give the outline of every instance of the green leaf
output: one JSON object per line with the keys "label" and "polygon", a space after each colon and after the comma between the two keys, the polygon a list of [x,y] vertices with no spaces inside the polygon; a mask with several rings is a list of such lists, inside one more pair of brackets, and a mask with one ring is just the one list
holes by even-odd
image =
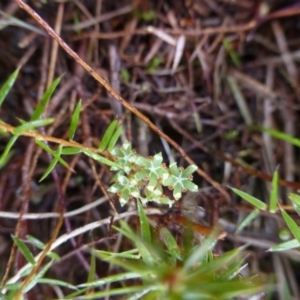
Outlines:
{"label": "green leaf", "polygon": [[115,253],[107,251],[99,250],[93,250],[101,259],[103,258],[108,260],[108,259],[116,257],[119,258],[131,259],[139,260],[141,257],[138,249],[136,248],[130,250],[122,252],[117,252]]}
{"label": "green leaf", "polygon": [[77,290],[77,288],[73,285],[71,284],[60,280],[48,278],[42,278],[38,280],[37,279],[37,283],[50,284],[50,285],[66,287],[70,289]]}
{"label": "green leaf", "polygon": [[167,186],[171,189],[173,189],[173,196],[175,200],[177,200],[181,198],[182,192],[189,190],[192,192],[197,192],[198,190],[198,186],[191,182],[192,178],[191,174],[198,168],[194,165],[190,165],[188,168],[184,169],[180,167],[181,168],[178,168],[176,163],[174,162],[170,164],[169,168],[171,175],[172,176],[161,176],[163,179],[163,186]]}
{"label": "green leaf", "polygon": [[25,293],[32,289],[45,274],[49,269],[51,266],[53,262],[51,261],[43,267],[40,271],[29,283],[26,287],[25,286],[24,293]]}
{"label": "green leaf", "polygon": [[271,190],[270,199],[269,211],[272,213],[276,213],[277,209],[278,190],[278,186],[279,174],[277,170],[274,173],[272,181],[272,186]]}
{"label": "green leaf", "polygon": [[25,267],[25,269],[21,271],[20,276],[21,277],[23,277],[28,276],[34,267],[34,265],[30,265],[27,269]]}
{"label": "green leaf", "polygon": [[[93,292],[95,293],[80,296],[79,300],[90,299],[102,299],[106,296],[121,295],[123,299],[126,294],[144,290],[148,288],[140,284],[140,286],[132,286],[117,288],[113,288],[106,290],[98,292]],[[118,299],[120,298],[116,298],[114,299]]]}
{"label": "green leaf", "polygon": [[211,234],[205,238],[201,245],[196,248],[186,260],[184,263],[183,269],[187,271],[194,268],[194,266],[198,264],[201,259],[206,255],[209,250],[210,250],[217,240],[217,231],[215,230],[213,230]]}
{"label": "green leaf", "polygon": [[166,228],[162,228],[160,232],[162,234],[167,247],[167,251],[171,256],[173,258],[173,262],[176,263],[176,259],[181,260],[181,255],[178,244],[173,236]]}
{"label": "green leaf", "polygon": [[43,149],[54,157],[57,158],[60,163],[64,166],[73,171],[69,166],[66,161],[65,161],[60,157],[59,157],[55,151],[54,151],[43,142],[39,140],[36,139],[35,141],[36,143],[37,144]]}
{"label": "green leaf", "polygon": [[12,147],[18,138],[18,136],[12,136],[8,143],[7,144],[0,158],[0,163],[1,165],[4,164],[4,163],[8,158],[10,154],[10,151]]}
{"label": "green leaf", "polygon": [[12,238],[14,242],[17,246],[18,248],[21,252],[27,261],[33,265],[35,264],[35,259],[33,255],[29,249],[26,244],[16,237],[14,236],[12,236]]}
{"label": "green leaf", "polygon": [[88,288],[83,288],[81,289],[71,293],[70,294],[66,296],[65,294],[64,299],[81,299],[81,297],[77,297],[84,294],[88,291]]}
{"label": "green leaf", "polygon": [[292,202],[294,209],[298,214],[300,217],[300,196],[295,194],[289,194],[289,198]]}
{"label": "green leaf", "polygon": [[122,169],[122,167],[118,164],[103,157],[89,150],[83,149],[83,153],[92,158],[100,162],[109,166],[119,168],[117,169]]}
{"label": "green leaf", "polygon": [[38,120],[44,111],[47,104],[52,95],[55,90],[61,79],[61,77],[58,77],[50,86],[46,91],[42,97],[36,108],[33,113],[31,117],[31,121],[33,121]]}
{"label": "green leaf", "polygon": [[133,279],[140,278],[140,274],[138,274],[134,272],[128,272],[124,273],[112,275],[98,280],[96,280],[78,285],[79,288],[86,287],[90,288],[95,287],[100,287],[100,286],[119,281],[122,282],[129,279]]}
{"label": "green leaf", "polygon": [[2,104],[7,95],[11,89],[18,75],[19,71],[19,69],[17,69],[7,80],[3,85],[0,90],[0,108]]}
{"label": "green leaf", "polygon": [[196,165],[189,165],[182,173],[183,176],[186,177],[190,176],[191,174],[195,172],[198,168]]}
{"label": "green leaf", "polygon": [[209,261],[204,265],[199,268],[195,268],[191,270],[190,271],[187,275],[187,279],[196,278],[200,276],[198,275],[204,274],[207,276],[211,275],[215,277],[215,273],[222,269],[224,266],[228,266],[238,259],[240,251],[240,248],[237,248],[230,251],[226,252],[217,258],[211,261]]}
{"label": "green leaf", "polygon": [[118,124],[118,120],[116,119],[112,121],[106,130],[102,139],[100,143],[98,148],[101,152],[105,150],[107,147],[113,135]]}
{"label": "green leaf", "polygon": [[19,135],[20,134],[24,131],[32,130],[33,129],[38,127],[45,126],[49,124],[53,123],[54,119],[52,118],[46,118],[48,119],[44,119],[38,120],[30,121],[15,128],[12,133],[15,135]]}
{"label": "green leaf", "polygon": [[73,155],[77,154],[82,153],[82,149],[74,147],[66,147],[62,149],[61,154],[62,155]]}
{"label": "green leaf", "polygon": [[[22,283],[20,282],[15,282],[17,283],[5,284],[5,289],[8,290],[17,290],[21,287]],[[8,299],[10,300],[12,298],[7,298],[5,299],[4,297],[5,300]]]}
{"label": "green leaf", "polygon": [[291,201],[295,204],[299,206],[300,206],[300,196],[296,194],[290,193],[288,196]]}
{"label": "green leaf", "polygon": [[151,243],[151,235],[149,223],[146,215],[142,205],[140,202],[141,201],[137,201],[138,210],[140,219],[141,234],[142,240],[146,241],[147,243]]}
{"label": "green leaf", "polygon": [[193,116],[197,132],[200,134],[202,131],[202,126],[201,122],[200,115],[198,112],[194,112],[196,113],[193,113]]}
{"label": "green leaf", "polygon": [[233,192],[251,204],[257,208],[261,210],[265,210],[267,209],[267,205],[263,202],[256,198],[244,192],[234,188],[230,187]]}
{"label": "green leaf", "polygon": [[51,258],[52,260],[59,261],[61,259],[59,255],[57,253],[53,252],[48,252],[47,255],[47,257]]}
{"label": "green leaf", "polygon": [[56,154],[56,155],[52,160],[48,167],[41,178],[40,178],[39,182],[40,182],[45,179],[54,168],[59,160],[61,155],[61,150],[62,152],[63,145],[60,144],[57,149]]}
{"label": "green leaf", "polygon": [[123,126],[118,126],[116,130],[111,138],[111,139],[108,146],[108,151],[111,151],[114,147],[120,136],[123,130]]}
{"label": "green leaf", "polygon": [[300,247],[300,242],[296,239],[294,239],[292,240],[278,244],[270,248],[268,251],[275,252],[284,251]]}
{"label": "green leaf", "polygon": [[38,239],[30,235],[27,235],[26,237],[29,242],[37,248],[43,250],[45,246],[45,244]]}
{"label": "green leaf", "polygon": [[148,243],[144,241],[132,231],[128,224],[121,220],[120,223],[122,228],[118,228],[114,226],[112,227],[122,234],[133,241],[135,245],[139,250],[141,254],[143,260],[147,266],[153,266],[156,258],[156,254],[157,254],[154,248]]}
{"label": "green leaf", "polygon": [[[125,141],[122,146],[121,148],[113,148],[111,152],[112,155],[116,157],[117,160],[119,165],[122,166],[122,170],[124,170],[126,174],[129,174],[133,167],[133,163],[136,163],[137,157],[136,153],[132,150],[130,143],[127,141]],[[113,166],[111,170],[116,171],[120,170],[120,168],[115,168]]]}
{"label": "green leaf", "polygon": [[7,155],[4,156],[4,158],[3,160],[0,156],[0,170],[4,168],[8,163],[12,157],[15,153],[15,152],[16,151],[12,150],[8,152]]}
{"label": "green leaf", "polygon": [[295,146],[300,147],[300,139],[296,138],[282,132],[276,130],[263,127],[254,127],[252,128],[257,129],[267,133],[276,138],[284,141]]}
{"label": "green leaf", "polygon": [[278,236],[282,242],[285,241],[286,241],[290,240],[292,236],[290,230],[288,228],[284,227],[282,229],[281,227],[278,231]]}
{"label": "green leaf", "polygon": [[[39,249],[44,250],[45,246],[46,246],[43,242],[36,238],[30,235],[27,235],[26,237],[28,241],[29,242],[34,246]],[[60,256],[57,254],[53,252],[48,252],[47,255],[50,258],[57,261],[60,260]]]}
{"label": "green leaf", "polygon": [[228,267],[218,278],[220,281],[220,279],[227,280],[231,280],[240,274],[241,274],[241,270],[246,266],[242,264],[245,262],[241,259],[239,260]]}
{"label": "green leaf", "polygon": [[226,38],[224,38],[223,41],[223,45],[227,52],[228,52],[231,59],[236,66],[239,67],[241,63],[238,55],[236,51],[235,52],[230,41]]}
{"label": "green leaf", "polygon": [[69,132],[69,140],[73,140],[77,127],[79,119],[81,109],[81,105],[82,103],[80,99],[76,106],[72,116],[71,121]]}
{"label": "green leaf", "polygon": [[96,268],[96,262],[95,251],[91,251],[90,265],[89,268],[88,276],[87,281],[88,283],[93,282],[95,278]]}
{"label": "green leaf", "polygon": [[300,241],[300,229],[296,222],[282,209],[281,208],[281,212],[284,219],[287,225],[294,236],[298,241],[299,243]]}
{"label": "green leaf", "polygon": [[236,233],[240,232],[241,231],[247,226],[251,223],[252,220],[256,218],[259,214],[260,213],[259,209],[255,208],[257,209],[255,209],[241,222],[236,231]]}
{"label": "green leaf", "polygon": [[130,81],[130,74],[128,70],[126,69],[121,69],[120,74],[120,76],[121,80],[127,83]]}

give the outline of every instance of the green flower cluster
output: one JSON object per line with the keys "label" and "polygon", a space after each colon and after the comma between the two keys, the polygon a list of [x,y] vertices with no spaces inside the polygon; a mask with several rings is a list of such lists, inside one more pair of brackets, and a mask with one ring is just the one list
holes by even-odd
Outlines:
{"label": "green flower cluster", "polygon": [[[117,193],[120,198],[120,202],[122,206],[126,204],[129,199],[133,197],[140,200],[144,204],[150,201],[154,201],[163,204],[167,204],[171,206],[173,202],[180,199],[183,192],[189,191],[196,192],[198,191],[198,187],[192,181],[193,178],[191,174],[198,168],[194,165],[192,165],[186,168],[178,168],[176,163],[171,163],[169,168],[161,161],[164,161],[160,152],[152,157],[145,158],[135,152],[131,147],[130,142],[125,142],[121,148],[115,148],[111,150],[111,153],[114,157],[118,165],[122,166],[122,170],[114,166],[110,169],[117,172],[113,179],[114,183],[108,190],[113,193]],[[172,190],[174,199],[171,199],[163,194],[163,187],[167,187]]]}

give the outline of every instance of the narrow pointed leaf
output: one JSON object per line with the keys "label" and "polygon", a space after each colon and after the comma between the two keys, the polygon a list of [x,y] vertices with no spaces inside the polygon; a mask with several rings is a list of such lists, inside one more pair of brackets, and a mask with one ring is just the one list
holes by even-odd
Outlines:
{"label": "narrow pointed leaf", "polygon": [[35,259],[33,255],[25,243],[16,237],[14,236],[12,236],[14,242],[17,246],[18,248],[21,252],[27,261],[33,265],[35,264]]}
{"label": "narrow pointed leaf", "polygon": [[100,151],[104,151],[107,147],[112,137],[118,123],[118,119],[117,121],[116,119],[112,121],[106,130],[102,139],[100,143],[98,148]]}
{"label": "narrow pointed leaf", "polygon": [[[17,283],[5,284],[5,289],[9,291],[10,290],[12,291],[17,290],[21,287],[22,283],[20,282],[15,282]],[[10,298],[0,298],[1,299],[6,300],[10,300]],[[1,292],[0,295],[2,296]]]}
{"label": "narrow pointed leaf", "polygon": [[77,154],[82,153],[82,149],[74,147],[66,147],[62,149],[61,155],[73,155]]}
{"label": "narrow pointed leaf", "polygon": [[298,214],[300,217],[300,196],[296,194],[289,194],[289,198],[292,202],[294,209]]}
{"label": "narrow pointed leaf", "polygon": [[296,239],[294,239],[292,240],[278,244],[270,248],[268,251],[273,252],[290,250],[295,248],[299,248],[300,246],[300,242]]}
{"label": "narrow pointed leaf", "polygon": [[0,158],[0,165],[2,165],[7,158],[9,154],[12,147],[18,138],[17,134],[16,136],[12,136],[8,143],[7,144]]}
{"label": "narrow pointed leaf", "polygon": [[77,127],[79,119],[81,108],[81,103],[82,105],[81,99],[77,104],[74,111],[72,116],[71,121],[69,132],[69,140],[73,140]]}
{"label": "narrow pointed leaf", "polygon": [[38,120],[44,111],[48,102],[56,88],[59,83],[61,79],[61,77],[58,77],[50,86],[46,91],[42,97],[36,108],[31,117],[31,121]]}
{"label": "narrow pointed leaf", "polygon": [[6,156],[4,156],[4,159],[0,158],[0,170],[4,168],[8,163],[12,157],[15,153],[15,152],[16,151],[12,150],[8,152]]}
{"label": "narrow pointed leaf", "polygon": [[94,281],[95,277],[96,265],[96,260],[95,251],[91,251],[91,256],[89,269],[87,282],[89,283]]}
{"label": "narrow pointed leaf", "polygon": [[127,272],[125,273],[117,274],[113,275],[103,278],[89,282],[78,285],[78,287],[82,288],[83,287],[98,287],[98,288],[103,285],[115,282],[122,281],[130,279],[135,279],[140,277],[140,274],[132,272]]}
{"label": "narrow pointed leaf", "polygon": [[141,234],[142,240],[148,243],[151,243],[151,235],[149,223],[146,215],[142,205],[140,202],[141,201],[137,201],[138,210],[139,214],[140,222]]}
{"label": "narrow pointed leaf", "polygon": [[271,136],[289,143],[295,146],[300,147],[300,139],[293,137],[287,134],[276,130],[263,127],[254,127],[252,128],[257,129],[267,133],[271,135]]}
{"label": "narrow pointed leaf", "polygon": [[46,118],[48,119],[44,119],[38,120],[30,121],[17,127],[13,130],[13,134],[15,135],[19,135],[20,134],[24,131],[26,131],[34,129],[38,127],[45,126],[50,124],[54,122],[54,119],[52,118]]}
{"label": "narrow pointed leaf", "polygon": [[38,239],[30,235],[27,235],[26,237],[29,242],[37,248],[41,250],[43,250],[45,246],[45,244]]}
{"label": "narrow pointed leaf", "polygon": [[[124,300],[124,296],[129,293],[133,293],[138,291],[142,291],[148,288],[146,287],[141,285],[139,286],[130,286],[126,287],[126,286],[119,288],[112,288],[107,290],[91,293],[93,294],[84,295],[80,296],[80,300],[89,299],[104,299],[105,296],[108,296],[121,295]],[[114,299],[118,299],[120,298],[116,298]]]}
{"label": "narrow pointed leaf", "polygon": [[48,252],[47,255],[47,257],[51,258],[52,260],[59,261],[61,259],[59,255],[57,253],[53,252]]}
{"label": "narrow pointed leaf", "polygon": [[232,191],[245,200],[257,208],[261,210],[265,210],[267,209],[267,205],[265,203],[258,199],[244,192],[237,189],[233,188],[230,187]]}
{"label": "narrow pointed leaf", "polygon": [[121,228],[117,228],[113,226],[113,228],[114,228],[122,234],[133,241],[141,254],[143,261],[147,264],[145,265],[151,266],[153,265],[156,258],[156,256],[155,249],[151,247],[148,243],[144,241],[132,231],[132,229],[126,223],[122,221],[122,223],[120,220]]}
{"label": "narrow pointed leaf", "polygon": [[161,230],[161,234],[162,234],[168,250],[167,250],[168,252],[174,260],[174,263],[176,263],[176,259],[180,259],[181,257],[180,250],[179,250],[180,248],[177,243],[174,237],[166,228],[162,228]]}
{"label": "narrow pointed leaf", "polygon": [[223,44],[224,48],[225,48],[234,64],[238,67],[239,67],[241,63],[238,55],[236,51],[235,52],[231,43],[228,39],[224,38],[223,40]]}
{"label": "narrow pointed leaf", "polygon": [[294,236],[298,241],[299,243],[300,241],[300,229],[296,222],[282,209],[281,208],[281,212],[284,219],[287,225]]}
{"label": "narrow pointed leaf", "polygon": [[299,206],[300,206],[300,196],[296,194],[290,193],[288,196],[291,201],[295,204]]}
{"label": "narrow pointed leaf", "polygon": [[[26,238],[32,245],[41,250],[43,250],[45,248],[45,244],[43,242],[36,238],[30,235],[27,235]],[[47,255],[50,258],[56,261],[58,261],[60,258],[60,256],[54,252],[48,252]]]}
{"label": "narrow pointed leaf", "polygon": [[35,140],[36,144],[37,144],[43,149],[54,157],[57,158],[60,163],[67,168],[73,172],[74,172],[74,170],[68,166],[67,162],[57,155],[57,153],[50,148],[43,142],[39,140]]}
{"label": "narrow pointed leaf", "polygon": [[66,300],[67,299],[81,299],[81,297],[77,297],[82,295],[85,294],[88,290],[88,288],[83,288],[81,289],[71,293],[63,298]]}
{"label": "narrow pointed leaf", "polygon": [[99,155],[91,151],[84,149],[83,152],[85,154],[88,156],[89,156],[95,160],[99,161],[100,162],[109,166],[119,168],[117,169],[122,169],[122,167],[116,163],[107,159],[106,158]]}
{"label": "narrow pointed leaf", "polygon": [[218,280],[228,280],[228,281],[233,279],[234,278],[239,274],[241,274],[241,269],[243,269],[245,265],[245,263],[242,267],[242,264],[245,262],[241,259],[239,260],[228,267],[229,268],[218,277]]}
{"label": "narrow pointed leaf", "polygon": [[107,146],[108,151],[111,151],[114,147],[120,136],[123,130],[123,126],[118,126],[116,130],[111,138],[111,139],[109,142],[108,148]]}
{"label": "narrow pointed leaf", "polygon": [[71,284],[60,280],[48,278],[42,278],[38,280],[37,283],[49,284],[55,286],[59,286],[66,287],[70,289],[77,290],[77,288],[75,286]]}
{"label": "narrow pointed leaf", "polygon": [[62,149],[63,147],[63,145],[59,145],[56,152],[56,157],[53,158],[53,159],[46,170],[43,175],[39,181],[40,182],[45,179],[54,168],[58,162],[60,158]]}
{"label": "narrow pointed leaf", "polygon": [[[29,235],[26,236],[26,237],[29,242],[37,248],[43,250],[45,248],[45,244],[44,244],[40,241],[34,237]],[[53,260],[58,261],[60,260],[60,256],[57,253],[53,252],[49,252],[48,251],[47,256]]]}
{"label": "narrow pointed leaf", "polygon": [[277,209],[278,190],[278,186],[279,174],[277,170],[274,173],[272,181],[272,186],[271,190],[270,199],[269,211],[272,213],[276,213]]}
{"label": "narrow pointed leaf", "polygon": [[4,84],[2,86],[0,89],[0,108],[2,104],[7,95],[11,89],[18,75],[19,71],[19,69],[15,70],[17,71],[14,71]]}
{"label": "narrow pointed leaf", "polygon": [[29,283],[24,290],[24,294],[25,293],[32,289],[45,274],[49,269],[51,266],[53,262],[51,261],[43,267],[39,272]]}
{"label": "narrow pointed leaf", "polygon": [[255,209],[241,222],[236,231],[236,233],[240,232],[241,231],[252,222],[252,220],[256,218],[259,214],[259,209],[255,208],[257,209]]}
{"label": "narrow pointed leaf", "polygon": [[184,264],[183,268],[186,272],[187,271],[191,269],[196,265],[197,265],[202,258],[206,255],[209,250],[211,250],[212,246],[217,239],[217,230],[213,230],[211,234],[205,238],[204,242],[202,242],[202,244],[196,248],[195,249],[187,259]]}
{"label": "narrow pointed leaf", "polygon": [[135,248],[130,250],[122,252],[114,253],[108,251],[98,250],[94,250],[95,254],[98,255],[101,259],[104,257],[108,258],[109,257],[114,257],[130,259],[140,259],[140,255],[138,249]]}

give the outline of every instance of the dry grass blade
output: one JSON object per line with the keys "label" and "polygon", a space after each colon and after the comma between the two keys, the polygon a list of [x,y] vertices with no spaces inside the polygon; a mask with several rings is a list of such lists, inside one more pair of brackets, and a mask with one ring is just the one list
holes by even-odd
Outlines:
{"label": "dry grass blade", "polygon": [[228,76],[227,79],[228,83],[234,97],[244,119],[246,124],[249,126],[253,125],[253,122],[251,114],[247,104],[245,98],[242,93],[236,81],[232,76]]}
{"label": "dry grass blade", "polygon": [[278,96],[275,92],[270,89],[263,84],[252,78],[236,70],[232,70],[231,73],[231,75],[243,85],[248,88],[257,92],[257,93],[262,95],[273,99],[277,98]]}

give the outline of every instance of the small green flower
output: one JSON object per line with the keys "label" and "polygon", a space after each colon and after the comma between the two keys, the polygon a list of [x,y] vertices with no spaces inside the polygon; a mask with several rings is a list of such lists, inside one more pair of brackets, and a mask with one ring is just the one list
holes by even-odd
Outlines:
{"label": "small green flower", "polygon": [[118,174],[116,180],[116,182],[107,190],[110,192],[114,193],[118,193],[121,206],[124,206],[128,201],[131,197],[140,198],[140,189],[138,181],[137,181],[133,178],[129,178],[125,176],[122,174]]}
{"label": "small green flower", "polygon": [[[170,199],[163,194],[163,186],[167,186],[171,190],[173,190],[173,195],[175,200],[180,199],[182,193],[188,190],[194,192],[198,190],[197,186],[192,181],[192,174],[197,168],[194,164],[185,169],[177,167],[176,163],[172,163],[168,169],[163,162],[163,158],[161,152],[151,157],[145,158],[135,153],[132,148],[129,142],[125,142],[121,148],[114,148],[111,152],[118,164],[122,166],[121,170],[113,166],[111,170],[119,171],[116,175],[113,180],[115,183],[109,189],[110,192],[117,193],[120,197],[120,202],[122,206],[132,197],[140,199],[144,205],[149,201],[153,201],[171,206],[173,204],[174,200]],[[142,196],[140,192],[142,190],[145,196]]]}
{"label": "small green flower", "polygon": [[[124,142],[121,148],[116,148],[112,149],[111,153],[116,159],[119,165],[123,166],[123,170],[124,170],[126,174],[129,174],[133,167],[132,161],[136,160],[136,155],[132,149],[130,144],[127,140],[126,142]],[[116,171],[120,170],[112,166],[111,170]]]}
{"label": "small green flower", "polygon": [[162,164],[163,159],[161,153],[157,153],[154,157],[150,157],[146,158],[139,156],[135,162],[135,163],[143,168],[141,171],[137,172],[135,176],[136,176],[137,180],[145,179],[149,180],[147,187],[150,190],[154,190],[159,182],[162,181],[166,180],[169,175],[164,164]]}
{"label": "small green flower", "polygon": [[191,165],[185,169],[181,168],[178,168],[176,163],[174,162],[175,163],[171,163],[169,168],[171,174],[168,178],[163,181],[163,185],[168,186],[172,191],[173,189],[173,195],[175,199],[176,200],[180,199],[182,194],[182,192],[184,192],[188,190],[193,192],[197,192],[198,191],[198,187],[192,182],[192,178],[193,179],[191,174],[197,169],[197,166],[193,165]]}

